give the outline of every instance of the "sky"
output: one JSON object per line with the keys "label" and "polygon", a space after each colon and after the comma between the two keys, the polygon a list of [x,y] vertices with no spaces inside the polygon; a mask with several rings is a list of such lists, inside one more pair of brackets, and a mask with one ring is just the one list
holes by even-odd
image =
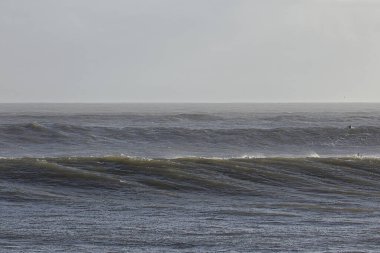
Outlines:
{"label": "sky", "polygon": [[66,0],[0,0],[0,102],[380,102],[380,1],[375,0]]}

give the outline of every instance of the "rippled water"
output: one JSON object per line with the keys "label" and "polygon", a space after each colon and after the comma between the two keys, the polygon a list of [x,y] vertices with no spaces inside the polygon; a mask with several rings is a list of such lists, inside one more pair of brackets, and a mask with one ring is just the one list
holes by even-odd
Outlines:
{"label": "rippled water", "polygon": [[379,252],[380,248],[380,104],[189,104],[155,104],[76,105],[2,104],[0,108],[0,166],[0,252],[325,252]]}

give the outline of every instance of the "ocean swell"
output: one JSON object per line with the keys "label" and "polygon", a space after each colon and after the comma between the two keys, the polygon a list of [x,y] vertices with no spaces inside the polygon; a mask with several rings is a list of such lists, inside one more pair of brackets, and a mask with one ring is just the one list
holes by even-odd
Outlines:
{"label": "ocean swell", "polygon": [[376,158],[261,158],[217,159],[193,158],[161,159],[145,159],[122,157],[68,157],[64,158],[52,158],[38,159],[34,158],[0,159],[0,181],[3,187],[1,198],[8,198],[11,191],[4,186],[25,185],[53,189],[58,186],[61,191],[94,190],[107,189],[115,191],[128,191],[137,192],[156,191],[179,192],[195,192],[211,194],[254,195],[270,197],[280,197],[284,194],[299,194],[303,196],[310,194],[358,196],[360,197],[380,195],[380,160]]}
{"label": "ocean swell", "polygon": [[247,145],[261,146],[290,144],[305,145],[324,145],[326,146],[337,145],[347,146],[346,145],[380,146],[380,128],[372,126],[362,126],[350,129],[346,128],[330,127],[315,127],[301,128],[291,127],[264,129],[258,128],[214,129],[196,129],[176,127],[115,127],[93,126],[86,126],[66,124],[42,124],[33,122],[28,124],[12,124],[0,125],[0,142],[4,145],[8,143],[26,144],[35,143],[68,142],[74,142],[79,145],[83,142],[87,142],[91,139],[94,143],[105,141],[118,141],[153,142],[190,143],[194,142],[199,143],[219,143],[225,145]]}

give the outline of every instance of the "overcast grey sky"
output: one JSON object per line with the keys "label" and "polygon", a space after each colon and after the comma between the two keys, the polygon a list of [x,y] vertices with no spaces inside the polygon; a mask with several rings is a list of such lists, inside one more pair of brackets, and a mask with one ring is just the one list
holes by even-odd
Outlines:
{"label": "overcast grey sky", "polygon": [[373,0],[65,0],[0,0],[0,102],[287,102],[365,101],[380,102],[380,1]]}

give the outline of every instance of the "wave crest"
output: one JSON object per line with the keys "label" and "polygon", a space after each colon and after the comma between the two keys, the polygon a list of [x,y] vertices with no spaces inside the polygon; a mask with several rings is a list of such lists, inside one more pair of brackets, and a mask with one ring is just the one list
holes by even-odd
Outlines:
{"label": "wave crest", "polygon": [[281,196],[281,191],[288,192],[323,194],[343,194],[353,196],[364,196],[374,194],[380,194],[380,159],[368,158],[255,158],[216,159],[194,158],[160,159],[140,159],[124,157],[68,157],[66,158],[55,158],[35,159],[29,158],[0,160],[0,176],[3,182],[50,187],[59,186],[63,189],[103,189],[133,191],[155,191],[206,192],[216,194],[261,195],[270,196],[275,193]]}

